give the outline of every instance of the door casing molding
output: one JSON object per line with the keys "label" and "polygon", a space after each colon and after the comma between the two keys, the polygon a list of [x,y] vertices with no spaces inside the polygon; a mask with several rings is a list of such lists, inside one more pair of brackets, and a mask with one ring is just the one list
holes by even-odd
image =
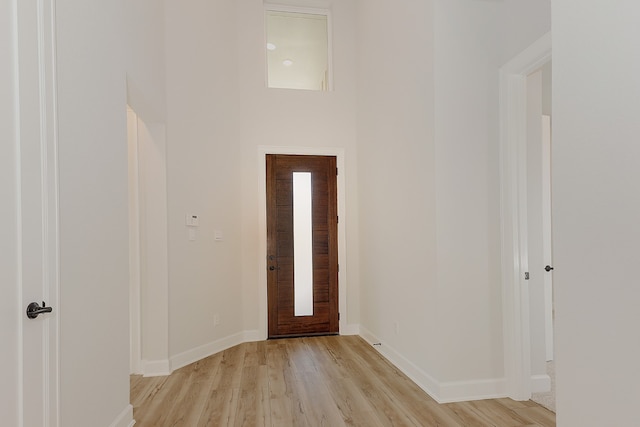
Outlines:
{"label": "door casing molding", "polygon": [[515,400],[528,400],[531,396],[531,357],[528,283],[524,280],[524,272],[528,271],[527,226],[527,183],[526,76],[551,60],[551,33],[549,32],[511,60],[500,69],[500,153],[502,273],[504,366],[508,396]]}
{"label": "door casing molding", "polygon": [[342,335],[347,331],[347,300],[346,296],[347,286],[346,239],[346,225],[345,162],[345,152],[344,148],[321,147],[258,146],[258,174],[259,186],[258,209],[258,253],[258,282],[259,286],[258,309],[259,322],[258,327],[259,339],[267,339],[268,335],[267,267],[267,246],[266,241],[267,237],[266,186],[266,154],[335,156],[339,173],[337,177],[337,190],[338,216],[340,220],[338,224],[338,263],[340,267],[338,275],[339,311],[340,315],[339,326]]}
{"label": "door casing molding", "polygon": [[[63,305],[60,300],[60,262],[58,130],[56,8],[56,0],[38,0],[34,2],[14,2],[15,42],[13,56],[9,63],[13,63],[17,84],[15,88],[16,134],[17,197],[18,301],[20,308],[18,322],[18,413],[20,425],[39,420],[46,427],[60,426],[59,380],[60,370],[60,315]],[[29,301],[44,301],[53,308],[53,313],[34,320],[27,320],[24,310]],[[30,393],[34,391],[33,366],[28,366],[36,360],[25,362],[35,348],[40,354],[32,357],[38,360],[38,382],[42,388],[32,402]],[[39,282],[33,282],[33,277],[24,278],[23,273],[33,261],[41,263]],[[41,342],[35,345],[34,336],[24,337],[25,331],[34,331],[39,328]],[[28,175],[37,170],[39,175]],[[25,327],[26,322],[35,328]]]}

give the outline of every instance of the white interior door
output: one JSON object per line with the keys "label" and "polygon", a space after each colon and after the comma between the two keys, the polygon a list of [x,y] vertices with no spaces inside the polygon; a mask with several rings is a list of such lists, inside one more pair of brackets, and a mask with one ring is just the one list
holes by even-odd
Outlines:
{"label": "white interior door", "polygon": [[[2,329],[3,334],[12,332],[7,328],[12,328],[17,350],[11,364],[15,374],[14,380],[2,386],[2,393],[15,401],[15,408],[11,410],[14,421],[6,425],[27,426],[58,426],[58,212],[54,51],[53,40],[53,7],[50,1],[13,1],[7,6],[12,10],[10,26],[13,30],[7,46],[11,50],[2,57],[8,59],[10,74],[6,89],[10,84],[9,102],[5,107],[11,122],[2,132],[9,142],[5,148],[11,155],[3,158],[3,169],[13,172],[7,181],[3,181],[3,191],[12,195],[7,202],[10,223],[4,224],[9,234],[2,242],[2,252],[13,251],[13,277],[8,287],[14,306],[12,319]],[[32,318],[27,317],[27,307],[32,303],[38,303],[33,306]],[[52,308],[42,309],[43,301]]]}

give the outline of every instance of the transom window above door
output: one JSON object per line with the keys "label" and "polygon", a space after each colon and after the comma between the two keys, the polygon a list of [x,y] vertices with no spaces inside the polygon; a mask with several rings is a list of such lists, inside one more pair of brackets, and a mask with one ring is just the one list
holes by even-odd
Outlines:
{"label": "transom window above door", "polygon": [[272,88],[325,91],[331,90],[331,52],[330,15],[328,10],[316,9],[298,8],[265,4],[265,9],[267,76],[267,87]]}

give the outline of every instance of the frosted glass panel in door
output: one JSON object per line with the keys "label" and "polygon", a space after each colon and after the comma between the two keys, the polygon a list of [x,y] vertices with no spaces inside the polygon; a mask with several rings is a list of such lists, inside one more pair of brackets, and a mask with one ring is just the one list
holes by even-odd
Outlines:
{"label": "frosted glass panel in door", "polygon": [[312,207],[311,172],[293,172],[293,214],[294,236],[294,312],[295,316],[313,316],[313,272],[312,249]]}

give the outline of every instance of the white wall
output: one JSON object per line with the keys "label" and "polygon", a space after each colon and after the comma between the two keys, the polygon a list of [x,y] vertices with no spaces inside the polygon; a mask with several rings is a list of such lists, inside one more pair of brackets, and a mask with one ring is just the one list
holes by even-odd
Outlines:
{"label": "white wall", "polygon": [[[236,0],[191,0],[181,2],[165,1],[166,21],[166,57],[168,193],[170,353],[174,356],[243,331],[241,268],[241,223],[239,219],[241,193],[240,147],[238,143],[237,116],[238,92],[236,28]],[[185,214],[199,215],[195,241],[189,241],[185,224]],[[214,230],[220,230],[224,236],[222,241],[214,241]],[[220,315],[220,325],[214,328],[214,317]]]}
{"label": "white wall", "polygon": [[60,192],[60,387],[61,425],[72,427],[88,425],[107,426],[130,415],[129,396],[128,257],[126,100],[123,35],[116,28],[122,28],[123,1],[91,2],[72,0],[57,0],[57,32]]}
{"label": "white wall", "polygon": [[[188,360],[246,339],[258,339],[266,327],[260,296],[264,289],[258,269],[261,259],[258,248],[264,236],[259,235],[259,146],[326,147],[345,149],[347,208],[346,227],[349,267],[347,271],[347,323],[357,324],[359,317],[357,205],[355,135],[355,2],[306,2],[309,6],[330,8],[333,14],[335,91],[327,93],[266,89],[263,2],[254,0],[205,2],[194,0],[187,3],[166,2],[161,6],[150,4],[127,7],[127,69],[129,102],[136,112],[157,122],[166,119],[169,259],[169,358],[178,366]],[[200,219],[195,241],[189,241],[184,216],[195,213]],[[157,322],[148,322],[142,337],[159,334]],[[213,240],[216,229],[223,233],[223,241]],[[165,16],[164,24],[153,23],[159,14]],[[157,81],[157,75],[167,76],[164,85]],[[215,316],[221,323],[214,327]],[[164,31],[162,40],[157,34]]]}
{"label": "white wall", "polygon": [[637,42],[640,38],[640,3],[628,0],[615,2],[556,0],[553,7],[553,106],[554,120],[553,151],[554,285],[556,292],[557,419],[560,426],[629,426],[638,424],[637,403],[640,398],[640,341],[638,337],[640,289],[638,285],[638,260],[640,256],[640,202],[638,195],[640,152],[640,84],[640,58],[637,54]]}
{"label": "white wall", "polygon": [[437,361],[439,342],[437,332],[436,200],[435,149],[433,129],[434,101],[433,2],[392,2],[376,0],[358,2],[358,122],[359,199],[360,203],[361,323],[364,334],[382,343],[382,351],[390,351],[398,358],[405,358],[422,372],[435,376],[439,375]]}
{"label": "white wall", "polygon": [[[501,44],[497,31],[502,3],[455,0],[437,2],[435,61],[435,136],[436,142],[438,281],[438,320],[442,352],[440,359],[442,381],[499,379],[503,371],[501,324],[499,196],[497,107],[498,103],[498,50]],[[469,359],[468,354],[474,354],[473,364]]]}
{"label": "white wall", "polygon": [[[413,370],[441,401],[504,394],[500,266],[498,111],[498,68],[505,62],[549,30],[549,2],[481,2],[466,0],[449,0],[430,3],[366,1],[359,10],[359,117],[358,124],[361,214],[362,323],[409,370]],[[392,172],[382,175],[379,171],[388,166]],[[395,333],[395,321],[400,323],[400,333]]]}
{"label": "white wall", "polygon": [[139,117],[147,123],[161,123],[166,120],[165,57],[165,13],[164,2],[152,0],[125,1],[124,22],[124,29],[126,37],[124,54],[126,62],[127,82],[127,101]]}
{"label": "white wall", "polygon": [[258,187],[260,165],[259,146],[309,147],[313,148],[332,147],[343,149],[345,154],[346,196],[346,218],[341,218],[340,222],[346,221],[347,266],[341,265],[347,272],[346,285],[347,313],[341,313],[347,324],[357,324],[359,319],[358,256],[358,237],[357,226],[358,216],[355,108],[356,92],[355,57],[355,2],[351,0],[304,2],[310,6],[329,8],[332,12],[334,87],[332,92],[321,92],[266,88],[264,10],[262,0],[238,0],[237,18],[239,95],[238,135],[241,154],[239,168],[241,183],[241,217],[236,218],[242,223],[242,276],[243,320],[246,330],[255,331],[259,336],[266,337],[266,299],[260,300],[261,293],[266,296],[266,282],[262,282],[259,267],[264,259],[258,250],[267,237],[259,234],[259,202],[262,189]]}
{"label": "white wall", "polygon": [[18,336],[21,307],[18,285],[17,208],[16,175],[16,96],[15,89],[17,84],[15,70],[17,59],[14,44],[16,43],[14,22],[15,2],[1,2],[0,7],[0,50],[6,66],[0,67],[0,118],[0,140],[4,141],[0,145],[0,199],[3,207],[0,211],[0,271],[0,283],[2,283],[2,297],[0,301],[0,340],[3,344],[0,353],[0,412],[3,416],[3,423],[10,425],[18,425],[18,372],[19,360],[18,351],[19,345]]}

